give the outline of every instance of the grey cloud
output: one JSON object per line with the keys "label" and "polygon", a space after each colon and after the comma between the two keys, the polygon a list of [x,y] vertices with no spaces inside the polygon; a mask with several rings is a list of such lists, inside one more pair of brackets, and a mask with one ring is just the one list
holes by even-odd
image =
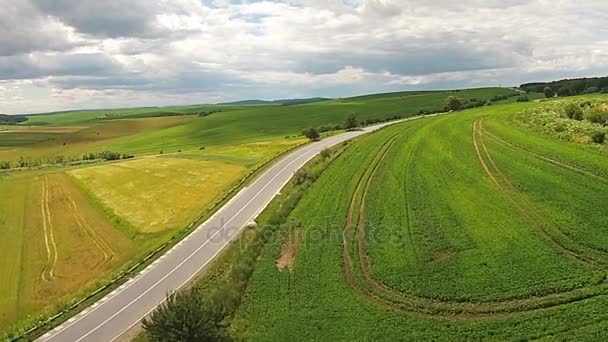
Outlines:
{"label": "grey cloud", "polygon": [[41,78],[50,76],[79,75],[118,74],[122,67],[119,64],[106,55],[95,53],[86,54],[81,53],[77,54],[34,54],[20,55],[5,57],[0,57],[0,80],[30,79]]}
{"label": "grey cloud", "polygon": [[66,30],[59,24],[42,15],[26,0],[23,1],[6,1],[2,3],[2,10],[0,10],[0,56],[10,56],[37,51],[60,51],[67,50],[77,45],[69,41]]}
{"label": "grey cloud", "polygon": [[158,8],[153,1],[141,0],[112,0],[108,1],[88,0],[73,1],[69,0],[31,0],[41,11],[57,18],[66,24],[73,27],[79,32],[95,36],[115,38],[120,37],[152,37],[158,35],[160,31],[159,27],[154,23]]}

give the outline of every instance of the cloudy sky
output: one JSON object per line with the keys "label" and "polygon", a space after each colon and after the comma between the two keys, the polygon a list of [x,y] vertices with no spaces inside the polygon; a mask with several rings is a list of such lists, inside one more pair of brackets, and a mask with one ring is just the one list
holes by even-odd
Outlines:
{"label": "cloudy sky", "polygon": [[205,0],[0,0],[0,113],[24,113],[83,108],[209,103],[251,98],[274,99],[318,96],[333,97],[398,90],[513,85],[528,81],[580,76],[608,75],[608,1],[598,0],[287,0],[281,1]]}

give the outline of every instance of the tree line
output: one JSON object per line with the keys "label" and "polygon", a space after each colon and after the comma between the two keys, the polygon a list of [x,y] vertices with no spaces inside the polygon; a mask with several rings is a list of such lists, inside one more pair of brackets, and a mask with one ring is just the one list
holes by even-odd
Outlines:
{"label": "tree line", "polygon": [[93,161],[97,160],[104,161],[108,161],[135,158],[131,154],[108,151],[101,151],[103,152],[90,153],[77,156],[67,157],[63,155],[57,155],[53,157],[45,159],[35,159],[20,157],[15,161],[0,161],[0,170],[5,170],[21,168],[30,168],[39,167],[45,165],[60,165],[73,164],[82,161]]}
{"label": "tree line", "polygon": [[595,78],[587,78],[567,79],[550,82],[539,82],[522,84],[519,88],[524,91],[529,92],[545,93],[545,97],[554,97],[555,95],[562,96],[571,96],[583,94],[600,93],[608,93],[608,77],[597,77]]}

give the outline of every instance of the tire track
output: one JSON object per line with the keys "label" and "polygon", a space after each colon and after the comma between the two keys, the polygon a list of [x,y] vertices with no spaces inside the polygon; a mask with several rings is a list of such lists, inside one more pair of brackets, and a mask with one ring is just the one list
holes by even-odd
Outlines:
{"label": "tire track", "polygon": [[483,134],[488,137],[493,141],[503,146],[512,150],[519,150],[524,152],[534,158],[549,164],[555,166],[575,172],[587,176],[597,179],[603,183],[608,184],[608,177],[602,176],[587,170],[560,160],[555,159],[542,155],[499,137],[488,131],[480,123],[480,128]]}
{"label": "tire track", "polygon": [[[455,319],[479,319],[489,317],[497,318],[509,316],[516,313],[528,313],[549,309],[557,306],[569,304],[602,295],[608,294],[608,284],[602,281],[598,283],[565,291],[552,293],[545,295],[501,300],[468,302],[444,300],[405,293],[392,288],[374,278],[366,248],[365,227],[365,198],[370,187],[371,181],[396,139],[392,136],[386,142],[367,170],[360,178],[351,198],[346,221],[343,232],[343,262],[347,281],[353,290],[367,301],[384,309],[417,315]],[[486,163],[482,151],[488,151],[476,137],[477,129],[477,120],[474,124],[473,137],[473,143],[481,165],[502,193],[507,193],[497,176],[491,171],[493,160]],[[356,244],[354,253],[358,260],[357,267],[353,262],[351,241],[352,229],[356,221],[357,226],[354,238]],[[361,279],[356,274],[358,265],[360,269]]]}
{"label": "tire track", "polygon": [[79,208],[73,199],[69,194],[66,194],[66,197],[72,208],[72,214],[78,224],[80,228],[84,230],[86,234],[90,237],[96,246],[103,255],[103,259],[100,263],[96,264],[93,268],[100,266],[109,262],[116,256],[115,252],[103,237],[93,228],[89,224],[82,214]]}
{"label": "tire track", "polygon": [[[542,214],[534,205],[510,180],[498,167],[485,145],[482,127],[483,117],[476,119],[473,125],[473,141],[481,164],[488,175],[493,181],[503,196],[507,198],[529,221],[544,238],[558,248],[562,253],[583,263],[593,268],[607,269],[608,261],[605,254],[601,251],[582,246],[566,235],[562,233],[558,224],[551,219]],[[552,225],[553,235],[546,228],[547,224]],[[585,255],[585,249],[590,250],[594,255]],[[555,232],[559,235],[559,239],[554,236]],[[484,157],[480,151],[480,145],[483,152]],[[484,159],[488,159],[489,167]]]}
{"label": "tire track", "polygon": [[43,227],[45,242],[45,246],[47,254],[47,264],[43,269],[41,276],[44,281],[51,281],[54,277],[54,271],[58,257],[57,246],[54,237],[52,220],[49,203],[48,177],[44,176],[42,184],[42,191],[41,204]]}

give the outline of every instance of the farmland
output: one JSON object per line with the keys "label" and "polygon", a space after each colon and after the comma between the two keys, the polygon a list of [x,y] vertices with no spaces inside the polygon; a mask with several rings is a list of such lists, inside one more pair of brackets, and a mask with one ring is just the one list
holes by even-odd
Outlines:
{"label": "farmland", "polygon": [[[302,129],[314,127],[336,130],[350,113],[363,122],[440,111],[447,96],[456,95],[468,101],[497,99],[491,104],[513,102],[517,93],[507,88],[486,88],[473,90],[382,94],[349,99],[339,99],[293,105],[223,106],[212,105],[177,107],[104,110],[56,113],[30,116],[24,124],[0,126],[0,160],[12,170],[0,173],[0,231],[11,238],[3,240],[0,254],[2,278],[7,280],[0,287],[0,331],[15,326],[21,328],[89,293],[129,266],[134,264],[198,219],[247,174],[280,153],[306,141],[300,136]],[[103,151],[110,151],[124,160],[104,160]]]}
{"label": "farmland", "polygon": [[25,319],[30,313],[54,309],[59,303],[61,299],[79,293],[103,278],[107,273],[133,256],[134,248],[132,241],[115,229],[103,214],[90,205],[75,185],[64,174],[22,173],[8,176],[0,184],[0,190],[3,195],[0,199],[0,228],[3,238],[0,244],[2,252],[0,276],[3,280],[0,290],[2,300],[0,304],[0,323],[3,327],[17,319]]}
{"label": "farmland", "polygon": [[[360,139],[331,164],[303,197],[288,219],[299,224],[287,226],[265,247],[231,327],[232,333],[245,340],[345,340],[376,339],[442,340],[448,338],[502,340],[544,338],[595,340],[605,335],[607,317],[604,308],[608,302],[607,202],[603,200],[608,190],[608,160],[602,149],[570,142],[521,125],[513,118],[539,105],[532,102],[482,108],[395,125]],[[278,268],[286,257],[291,259],[291,268]]]}

